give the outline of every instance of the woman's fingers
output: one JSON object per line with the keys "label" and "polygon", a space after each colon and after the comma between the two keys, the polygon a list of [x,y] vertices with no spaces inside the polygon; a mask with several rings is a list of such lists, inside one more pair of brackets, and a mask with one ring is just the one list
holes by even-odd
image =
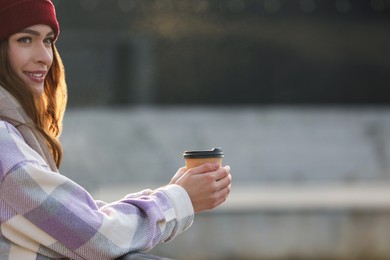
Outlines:
{"label": "woman's fingers", "polygon": [[230,166],[224,166],[226,167],[222,167],[217,170],[213,173],[211,173],[215,176],[215,180],[218,181],[223,179],[230,175]]}
{"label": "woman's fingers", "polygon": [[178,172],[181,177],[175,180],[175,183],[183,187],[190,196],[195,212],[200,212],[214,208],[224,202],[227,198],[230,192],[231,184],[230,166],[221,167],[217,164],[207,163],[187,170],[184,174],[180,169]]}
{"label": "woman's fingers", "polygon": [[201,165],[188,169],[187,173],[192,174],[206,173],[215,171],[220,168],[220,165],[217,163],[206,163]]}

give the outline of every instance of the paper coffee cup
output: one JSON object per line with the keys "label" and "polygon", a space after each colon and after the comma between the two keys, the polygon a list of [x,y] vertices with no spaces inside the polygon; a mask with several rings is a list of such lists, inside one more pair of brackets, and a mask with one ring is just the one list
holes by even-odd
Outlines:
{"label": "paper coffee cup", "polygon": [[221,167],[222,163],[222,160],[224,156],[224,154],[221,148],[214,148],[210,150],[188,150],[184,152],[183,157],[185,160],[187,170],[188,169],[198,166],[205,163],[212,163],[217,162]]}

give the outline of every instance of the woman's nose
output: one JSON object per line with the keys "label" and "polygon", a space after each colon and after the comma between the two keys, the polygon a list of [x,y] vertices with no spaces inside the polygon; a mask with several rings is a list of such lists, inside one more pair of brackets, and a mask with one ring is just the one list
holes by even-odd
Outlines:
{"label": "woman's nose", "polygon": [[39,43],[38,45],[37,43],[35,50],[34,61],[37,63],[41,63],[47,65],[49,68],[51,64],[53,59],[53,54],[51,46],[49,47],[43,43]]}

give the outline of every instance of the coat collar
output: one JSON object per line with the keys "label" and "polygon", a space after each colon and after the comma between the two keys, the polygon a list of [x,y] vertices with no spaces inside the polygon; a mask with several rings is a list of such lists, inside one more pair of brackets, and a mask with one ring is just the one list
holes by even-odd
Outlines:
{"label": "coat collar", "polygon": [[26,143],[42,157],[46,162],[52,171],[58,171],[55,163],[50,151],[44,138],[35,128],[33,122],[25,112],[21,105],[12,94],[11,94],[4,88],[0,85],[0,119],[4,120],[13,125],[20,133],[24,139]]}

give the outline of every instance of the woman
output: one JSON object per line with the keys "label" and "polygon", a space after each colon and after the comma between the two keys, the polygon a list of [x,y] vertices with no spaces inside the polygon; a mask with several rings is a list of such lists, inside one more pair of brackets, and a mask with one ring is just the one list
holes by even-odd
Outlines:
{"label": "woman", "polygon": [[53,4],[48,0],[0,0],[0,24],[7,25],[0,27],[0,225],[0,259],[54,259],[59,258],[82,259],[113,259],[129,252],[147,250],[158,244],[172,239],[191,225],[195,213],[214,208],[224,202],[230,192],[230,168],[211,164],[206,164],[190,169],[180,168],[168,185],[155,190],[145,190],[135,194],[130,194],[112,204],[94,200],[83,188],[58,172],[62,156],[62,149],[58,138],[61,132],[63,115],[67,98],[63,66],[55,45],[59,32],[59,28]]}

